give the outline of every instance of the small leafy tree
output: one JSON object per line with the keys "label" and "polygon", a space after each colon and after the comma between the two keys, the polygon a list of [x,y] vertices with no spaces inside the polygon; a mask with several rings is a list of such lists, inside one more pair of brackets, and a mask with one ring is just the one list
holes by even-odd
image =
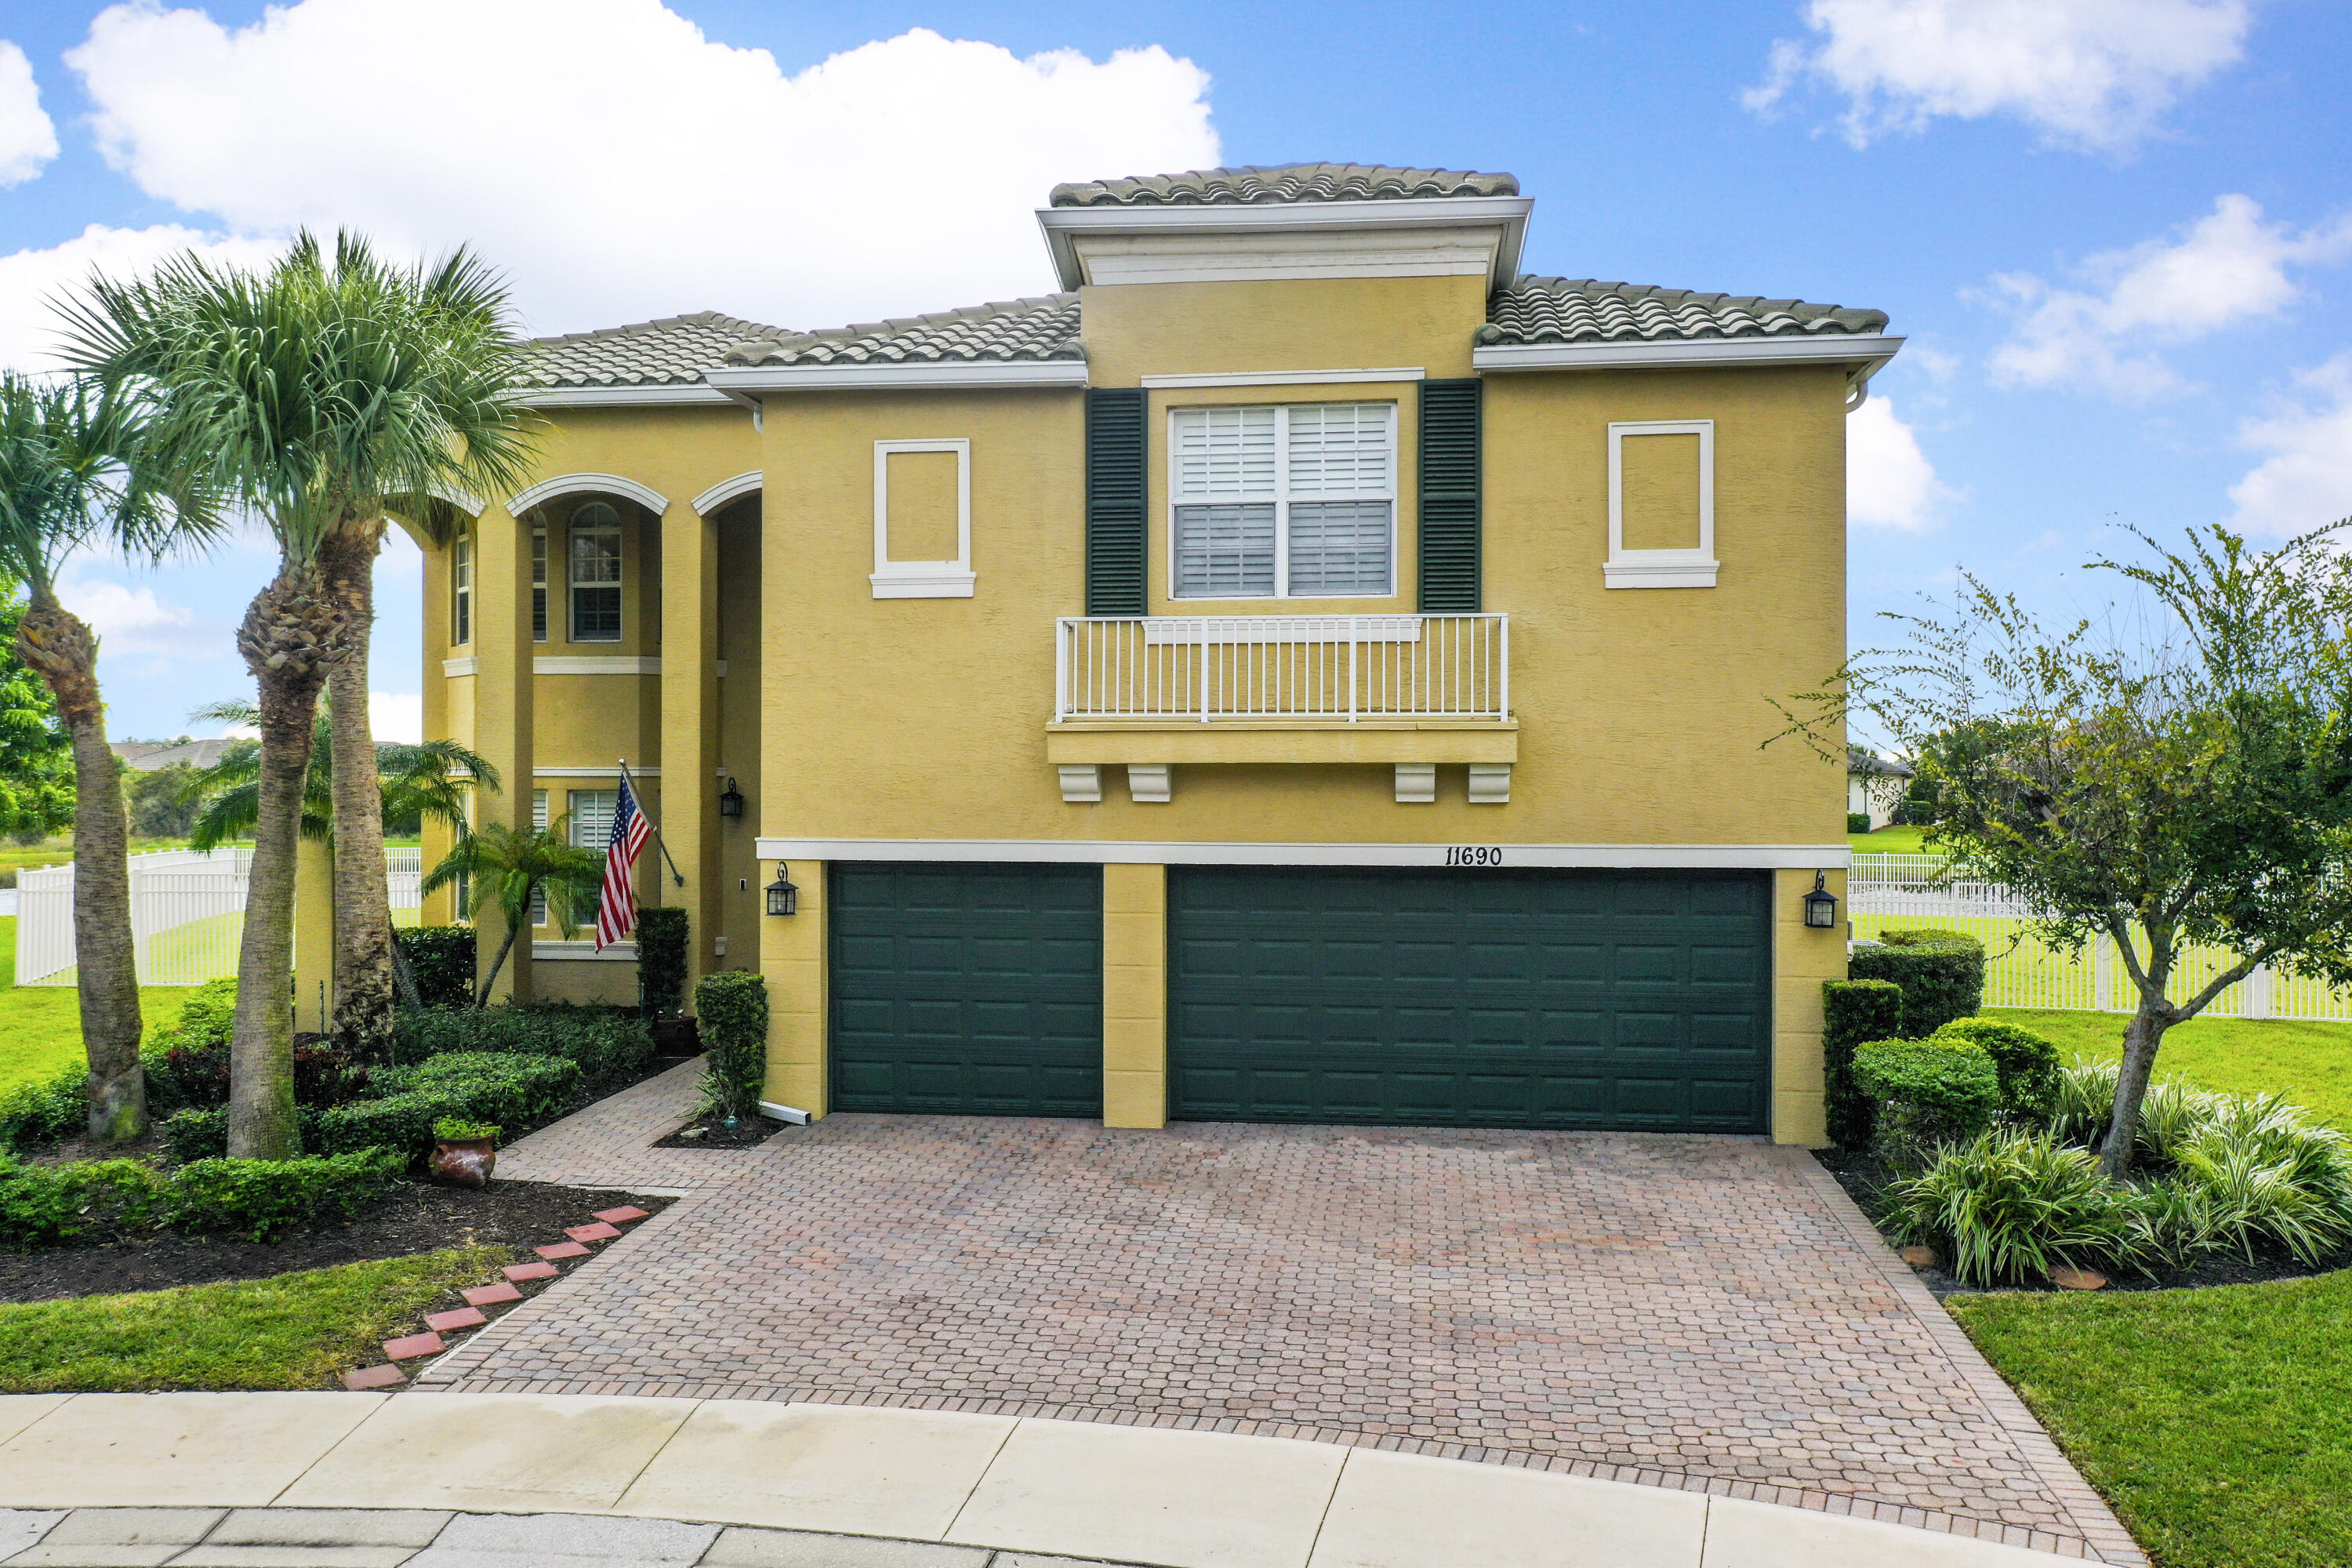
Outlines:
{"label": "small leafy tree", "polygon": [[550,913],[568,939],[575,930],[574,910],[592,906],[603,887],[604,856],[569,844],[563,817],[545,828],[520,829],[502,823],[488,823],[463,837],[425,879],[421,889],[427,894],[446,886],[462,885],[467,914],[486,898],[493,900],[504,921],[505,934],[490,968],[481,980],[474,999],[476,1008],[484,1007],[520,933],[529,929],[533,900],[544,890]]}
{"label": "small leafy tree", "polygon": [[15,644],[27,605],[13,587],[0,587],[0,833],[36,842],[71,826],[76,805],[74,742],[60,720],[54,692],[20,658]]}
{"label": "small leafy tree", "polygon": [[[2340,550],[2339,523],[2261,552],[2221,527],[2193,531],[2179,551],[2142,535],[2151,560],[2091,562],[2147,591],[2150,630],[2131,638],[2097,639],[2087,621],[2057,634],[1971,574],[1947,612],[1891,617],[1906,629],[1904,646],[1856,654],[1824,688],[1784,704],[1793,732],[1830,755],[1852,720],[1876,729],[1916,766],[1927,804],[1927,843],[1948,853],[1948,878],[2005,882],[2040,911],[2031,926],[2055,948],[2076,951],[2099,936],[2115,942],[2135,997],[2100,1162],[2111,1176],[2129,1168],[2151,1073],[2165,1035],[2260,966],[2352,984],[2352,562]],[[2195,946],[2231,949],[2234,961],[2175,1001],[2185,958]]]}

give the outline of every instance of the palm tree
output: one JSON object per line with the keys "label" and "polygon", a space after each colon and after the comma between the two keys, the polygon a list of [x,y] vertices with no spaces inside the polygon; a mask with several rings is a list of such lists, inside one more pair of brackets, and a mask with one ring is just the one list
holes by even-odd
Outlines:
{"label": "palm tree", "polygon": [[0,374],[0,571],[23,582],[29,597],[16,636],[18,657],[48,684],[72,742],[75,774],[75,935],[79,1001],[89,1071],[89,1135],[100,1143],[136,1139],[147,1131],[144,1080],[139,1056],[142,1026],[129,904],[126,817],[116,760],[107,743],[96,667],[98,638],[56,595],[57,574],[77,551],[99,541],[151,559],[215,538],[223,525],[207,486],[161,476],[143,409],[131,396],[76,380],[42,381]]}
{"label": "palm tree", "polygon": [[389,1037],[393,999],[390,918],[381,846],[380,796],[364,692],[373,565],[389,517],[436,529],[448,516],[437,494],[510,490],[525,476],[534,417],[508,396],[522,359],[503,283],[467,251],[414,268],[382,260],[360,237],[339,235],[331,257],[306,232],[274,266],[257,274],[183,255],[131,284],[97,279],[69,312],[69,360],[110,384],[138,386],[155,405],[155,439],[178,461],[205,474],[268,522],[282,552],[278,576],[256,596],[238,631],[238,647],[257,682],[260,740],[255,837],[233,1041],[229,1151],[238,1156],[282,1157],[297,1152],[290,1019],[283,997],[290,965],[294,861],[320,692],[335,668],[358,660],[358,685],[334,710],[335,896],[339,911],[337,969],[353,980],[337,997],[337,1037],[365,1056]]}
{"label": "palm tree", "polygon": [[602,889],[605,858],[592,850],[570,845],[563,830],[565,817],[546,828],[518,829],[501,823],[489,823],[462,837],[425,879],[421,889],[427,893],[458,883],[467,913],[485,897],[494,897],[505,924],[505,935],[491,967],[479,984],[474,1005],[484,1007],[520,931],[530,928],[533,903],[544,890],[549,910],[567,938],[577,929],[572,911],[597,900]]}

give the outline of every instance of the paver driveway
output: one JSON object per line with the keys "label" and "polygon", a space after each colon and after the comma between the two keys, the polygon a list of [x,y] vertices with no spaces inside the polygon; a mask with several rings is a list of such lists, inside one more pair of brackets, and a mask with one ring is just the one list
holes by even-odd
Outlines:
{"label": "paver driveway", "polygon": [[1738,1138],[1190,1123],[1142,1132],[1063,1121],[838,1115],[743,1153],[633,1152],[651,1122],[676,1126],[662,1079],[514,1147],[502,1174],[694,1188],[691,1195],[429,1370],[425,1386],[881,1401],[1310,1436],[1757,1496],[2128,1560],[2120,1531],[2032,1420],[1807,1155]]}

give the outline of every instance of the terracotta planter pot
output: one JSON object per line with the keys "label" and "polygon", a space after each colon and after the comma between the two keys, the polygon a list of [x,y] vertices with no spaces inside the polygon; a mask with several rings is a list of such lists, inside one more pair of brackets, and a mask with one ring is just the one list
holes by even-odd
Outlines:
{"label": "terracotta planter pot", "polygon": [[437,1142],[428,1166],[434,1181],[446,1184],[478,1188],[488,1184],[496,1165],[496,1149],[490,1139],[445,1141]]}

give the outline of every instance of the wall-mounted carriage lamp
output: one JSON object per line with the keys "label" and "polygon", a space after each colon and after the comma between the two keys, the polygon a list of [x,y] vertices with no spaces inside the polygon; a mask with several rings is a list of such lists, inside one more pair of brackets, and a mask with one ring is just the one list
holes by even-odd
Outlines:
{"label": "wall-mounted carriage lamp", "polygon": [[1834,929],[1837,918],[1837,898],[1826,890],[1824,871],[1817,870],[1815,888],[1803,896],[1805,924],[1810,929]]}
{"label": "wall-mounted carriage lamp", "polygon": [[787,863],[779,859],[777,870],[777,880],[766,887],[767,912],[770,916],[792,916],[796,914],[798,889],[789,879]]}
{"label": "wall-mounted carriage lamp", "polygon": [[718,803],[721,818],[740,818],[744,815],[745,798],[740,790],[734,778],[730,775]]}

